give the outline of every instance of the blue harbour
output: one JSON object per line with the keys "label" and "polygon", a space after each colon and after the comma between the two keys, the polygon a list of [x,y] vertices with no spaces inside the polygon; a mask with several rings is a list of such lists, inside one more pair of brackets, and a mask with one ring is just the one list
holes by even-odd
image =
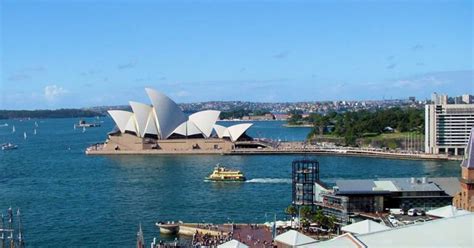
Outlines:
{"label": "blue harbour", "polygon": [[[178,220],[189,222],[223,223],[227,222],[250,223],[262,223],[269,220],[265,217],[276,213],[278,219],[285,219],[284,209],[291,203],[291,161],[300,156],[292,155],[253,155],[249,156],[233,155],[143,155],[85,156],[85,149],[92,144],[103,141],[114,125],[111,118],[87,119],[88,122],[101,121],[101,126],[84,130],[72,128],[80,119],[63,119],[11,120],[6,121],[10,126],[0,128],[0,143],[11,142],[18,145],[18,149],[0,152],[0,206],[6,207],[21,208],[25,230],[24,234],[30,247],[59,246],[105,246],[118,247],[134,245],[137,227],[140,222],[148,242],[159,234],[155,221]],[[400,160],[338,156],[313,156],[321,163],[321,180],[329,184],[339,179],[398,177],[456,177],[460,174],[459,162],[441,161]],[[285,140],[304,140],[310,128],[285,128],[280,121],[257,121],[249,131],[249,136]],[[244,171],[248,181],[241,183],[210,183],[203,180],[217,163]],[[15,132],[11,132],[14,124]],[[229,123],[222,122],[226,127]]]}

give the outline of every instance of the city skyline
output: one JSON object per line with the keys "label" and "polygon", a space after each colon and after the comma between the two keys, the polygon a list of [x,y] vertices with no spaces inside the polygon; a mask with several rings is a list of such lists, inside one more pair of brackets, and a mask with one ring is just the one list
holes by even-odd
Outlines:
{"label": "city skyline", "polygon": [[143,101],[142,87],[153,87],[169,95],[181,103],[217,101],[283,102],[401,99],[414,96],[421,100],[430,98],[432,92],[446,93],[451,96],[474,93],[472,54],[472,1],[431,2],[364,2],[342,1],[253,2],[237,1],[222,3],[207,1],[190,2],[110,1],[75,1],[67,4],[56,1],[32,2],[2,1],[1,6],[2,46],[0,96],[0,109],[48,109],[126,104],[128,100]]}

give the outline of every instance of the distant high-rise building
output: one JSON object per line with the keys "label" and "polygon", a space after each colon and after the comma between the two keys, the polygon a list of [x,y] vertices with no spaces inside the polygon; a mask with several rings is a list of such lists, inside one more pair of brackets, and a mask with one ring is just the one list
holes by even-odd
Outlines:
{"label": "distant high-rise building", "polygon": [[469,134],[474,125],[474,104],[447,104],[447,95],[438,95],[434,92],[432,99],[432,103],[425,106],[425,153],[436,154],[464,155],[465,151],[465,148],[469,138]]}
{"label": "distant high-rise building", "polygon": [[463,104],[465,103],[462,97],[463,96],[456,96],[458,97],[454,97],[454,104]]}
{"label": "distant high-rise building", "polygon": [[463,94],[462,96],[462,100],[465,104],[469,104],[474,103],[474,96],[469,94]]}
{"label": "distant high-rise building", "polygon": [[433,93],[431,99],[433,104],[448,104],[448,97],[447,95],[443,95],[435,93]]}

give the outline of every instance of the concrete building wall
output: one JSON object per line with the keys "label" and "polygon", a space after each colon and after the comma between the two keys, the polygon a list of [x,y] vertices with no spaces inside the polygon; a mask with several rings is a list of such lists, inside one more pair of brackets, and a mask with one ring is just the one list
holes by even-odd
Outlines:
{"label": "concrete building wall", "polygon": [[440,154],[463,155],[469,138],[470,131],[474,126],[474,104],[429,104],[425,106],[425,152],[432,154]]}
{"label": "concrete building wall", "polygon": [[131,150],[135,151],[142,150],[143,148],[143,140],[135,135],[130,134],[126,133],[123,133],[123,134],[115,136],[109,135],[108,139],[105,145],[104,146],[104,150]]}
{"label": "concrete building wall", "polygon": [[170,151],[179,151],[194,150],[198,149],[201,150],[215,150],[230,151],[233,147],[233,143],[228,140],[222,139],[172,139],[170,140],[160,140],[157,142],[159,149]]}
{"label": "concrete building wall", "polygon": [[206,139],[203,138],[199,139],[179,139],[157,140],[144,139],[127,133],[116,135],[110,135],[103,149],[109,151],[115,150],[140,151],[154,149],[173,152],[178,151],[189,151],[193,150],[210,151],[221,151],[226,152],[230,151],[234,148],[234,144],[230,140],[214,138]]}

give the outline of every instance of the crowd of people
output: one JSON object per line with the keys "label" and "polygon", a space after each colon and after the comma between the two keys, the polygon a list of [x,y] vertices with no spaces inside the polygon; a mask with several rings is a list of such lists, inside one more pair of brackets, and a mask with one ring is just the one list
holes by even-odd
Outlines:
{"label": "crowd of people", "polygon": [[215,236],[210,235],[206,233],[201,233],[197,231],[196,232],[193,236],[192,242],[192,246],[197,248],[200,247],[205,247],[214,248],[221,244],[222,244],[231,240],[232,240],[232,232],[227,233],[221,232],[219,235]]}

